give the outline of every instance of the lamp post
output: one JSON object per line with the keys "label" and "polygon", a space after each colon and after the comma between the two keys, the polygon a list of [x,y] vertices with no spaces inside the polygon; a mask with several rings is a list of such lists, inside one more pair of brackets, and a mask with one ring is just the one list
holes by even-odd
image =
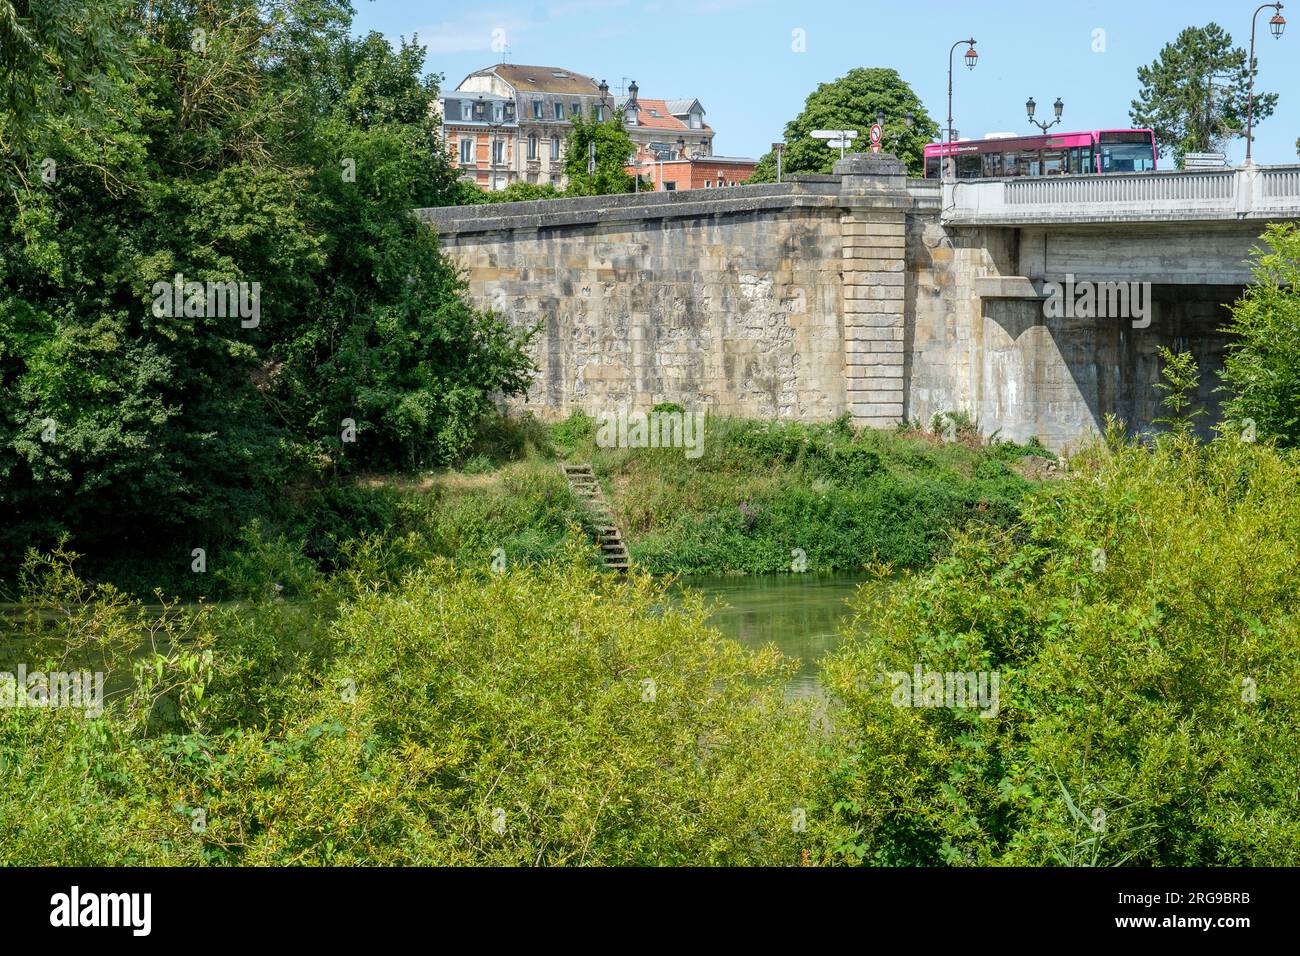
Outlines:
{"label": "lamp post", "polygon": [[772,143],[772,149],[775,154],[777,166],[777,183],[782,183],[782,155],[786,144],[783,142]]}
{"label": "lamp post", "polygon": [[1275,39],[1280,37],[1284,31],[1286,22],[1280,11],[1284,8],[1281,2],[1263,4],[1256,9],[1252,17],[1252,23],[1250,57],[1248,65],[1249,73],[1247,142],[1245,165],[1252,165],[1253,115],[1253,86],[1256,69],[1255,56],[1255,36],[1258,13],[1267,8],[1273,8],[1276,12],[1269,22],[1270,31]]}
{"label": "lamp post", "polygon": [[1026,104],[1026,109],[1029,120],[1031,124],[1036,126],[1045,133],[1049,128],[1060,123],[1063,111],[1063,101],[1058,97],[1054,104],[1055,120],[1050,123],[1045,123],[1035,120],[1036,103],[1031,95]]}
{"label": "lamp post", "polygon": [[942,151],[945,159],[944,178],[948,178],[950,159],[950,148],[952,140],[952,126],[953,122],[952,107],[953,85],[953,55],[956,48],[964,43],[968,45],[968,49],[964,55],[964,59],[968,69],[973,70],[978,60],[978,54],[975,48],[975,38],[960,40],[953,44],[950,49],[948,73],[948,103],[947,140]]}
{"label": "lamp post", "polygon": [[[883,131],[886,120],[886,116],[883,109],[878,109],[876,117],[877,125],[881,127],[882,131],[882,142],[884,138]],[[904,116],[903,121],[906,128],[910,130],[914,124],[914,114],[909,110]],[[901,138],[902,134],[897,132],[890,135],[889,140],[892,143],[896,143]]]}

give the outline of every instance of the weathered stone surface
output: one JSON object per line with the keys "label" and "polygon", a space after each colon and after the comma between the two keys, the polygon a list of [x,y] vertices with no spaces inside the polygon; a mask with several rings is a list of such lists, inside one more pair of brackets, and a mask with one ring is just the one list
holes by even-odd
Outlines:
{"label": "weathered stone surface", "polygon": [[[1246,255],[1262,227],[1254,223],[943,225],[939,184],[907,179],[892,156],[852,156],[837,164],[835,176],[800,176],[778,185],[419,210],[415,214],[441,232],[444,250],[466,270],[471,300],[522,327],[541,326],[531,348],[539,370],[522,406],[547,417],[671,401],[741,416],[828,420],[848,409],[859,424],[885,426],[946,411],[966,411],[984,430],[1022,441],[1036,434],[1051,448],[1067,447],[1117,413],[1133,427],[1144,428],[1159,414],[1159,346],[1192,350],[1202,370],[1201,401],[1213,411],[1219,398],[1212,391],[1225,343],[1222,304],[1238,297]],[[1050,318],[1039,297],[1046,283],[1069,275],[1098,282],[1154,281],[1152,324],[1143,329],[1124,319]]]}

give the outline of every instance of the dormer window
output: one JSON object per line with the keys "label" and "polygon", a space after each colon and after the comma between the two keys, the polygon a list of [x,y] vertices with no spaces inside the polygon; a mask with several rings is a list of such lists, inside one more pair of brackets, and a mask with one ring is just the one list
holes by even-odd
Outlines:
{"label": "dormer window", "polygon": [[702,128],[702,115],[696,112],[692,112],[690,115],[690,128],[694,129],[698,129]]}

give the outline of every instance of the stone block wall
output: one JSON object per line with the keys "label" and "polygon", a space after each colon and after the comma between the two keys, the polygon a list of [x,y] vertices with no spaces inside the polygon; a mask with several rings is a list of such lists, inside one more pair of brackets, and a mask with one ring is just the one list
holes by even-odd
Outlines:
{"label": "stone block wall", "polygon": [[646,410],[663,401],[735,416],[823,421],[845,411],[839,210],[824,204],[761,209],[718,208],[702,203],[676,205],[670,215],[444,234],[444,246],[467,272],[471,300],[523,327],[541,326],[532,348],[539,375],[520,407],[545,417],[564,416],[578,409],[592,414],[624,407]]}

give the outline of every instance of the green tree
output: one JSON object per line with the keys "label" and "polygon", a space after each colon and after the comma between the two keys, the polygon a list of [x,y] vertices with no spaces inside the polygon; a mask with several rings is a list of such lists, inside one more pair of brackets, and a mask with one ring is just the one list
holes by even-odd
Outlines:
{"label": "green tree", "polygon": [[[531,365],[521,349],[522,333],[466,304],[464,283],[410,208],[455,201],[460,189],[430,115],[438,81],[421,74],[424,49],[407,44],[395,50],[378,35],[350,39],[347,0],[154,0],[93,21],[81,20],[93,4],[68,1],[29,10],[21,3],[0,6],[0,31],[27,46],[3,51],[9,62],[33,62],[36,89],[84,82],[93,93],[29,97],[6,72],[0,134],[15,151],[0,207],[0,565],[18,549],[71,530],[85,549],[160,552],[201,532],[209,544],[231,534],[293,476],[341,464],[386,468],[449,460],[461,454],[493,395],[523,389]],[[245,282],[260,288],[260,319],[254,324],[199,308],[187,314],[158,314],[155,285],[179,274],[191,282]],[[24,174],[47,150],[58,172],[52,179]],[[346,417],[355,421],[357,442],[340,447]],[[96,35],[91,49],[76,38],[88,29]],[[93,52],[99,49],[126,51],[117,59]]]}
{"label": "green tree", "polygon": [[[1232,38],[1223,28],[1212,22],[1204,27],[1187,27],[1174,42],[1165,45],[1156,61],[1137,70],[1141,88],[1137,99],[1132,101],[1130,116],[1135,125],[1152,128],[1161,151],[1170,151],[1180,165],[1185,153],[1220,150],[1232,139],[1245,136],[1250,72],[1246,50],[1232,46]],[[1254,97],[1254,121],[1256,125],[1274,113],[1278,95],[1256,90]]]}
{"label": "green tree", "polygon": [[[803,111],[786,125],[784,136],[785,146],[782,164],[784,173],[829,173],[840,154],[823,140],[814,139],[810,134],[815,129],[850,129],[859,133],[853,150],[860,151],[867,149],[870,127],[876,122],[878,110],[885,112],[884,148],[904,161],[911,175],[920,175],[923,169],[923,147],[938,136],[939,129],[909,85],[891,68],[856,68],[832,82],[819,85],[807,98]],[[749,182],[774,182],[776,178],[776,156],[770,152],[763,156]],[[905,117],[910,112],[913,117],[912,127],[906,126]]]}
{"label": "green tree", "polygon": [[1237,423],[1252,421],[1259,436],[1276,439],[1283,446],[1300,446],[1300,230],[1292,223],[1270,225],[1263,238],[1268,248],[1254,252],[1253,281],[1233,307],[1227,330],[1234,335],[1228,344],[1222,377],[1231,396],[1224,404],[1225,416]]}
{"label": "green tree", "polygon": [[1156,388],[1166,394],[1161,403],[1168,414],[1155,419],[1155,423],[1168,425],[1173,433],[1182,437],[1191,437],[1197,420],[1205,415],[1205,409],[1193,407],[1199,383],[1199,370],[1191,352],[1175,352],[1165,346],[1158,350],[1164,363],[1161,369],[1162,382],[1156,384]]}
{"label": "green tree", "polygon": [[[577,196],[628,192],[633,190],[634,180],[624,169],[635,148],[630,137],[618,119],[612,118],[603,122],[575,116],[567,140],[565,159],[565,171],[568,178],[568,194]],[[594,177],[588,173],[589,146],[595,142],[596,168]]]}

